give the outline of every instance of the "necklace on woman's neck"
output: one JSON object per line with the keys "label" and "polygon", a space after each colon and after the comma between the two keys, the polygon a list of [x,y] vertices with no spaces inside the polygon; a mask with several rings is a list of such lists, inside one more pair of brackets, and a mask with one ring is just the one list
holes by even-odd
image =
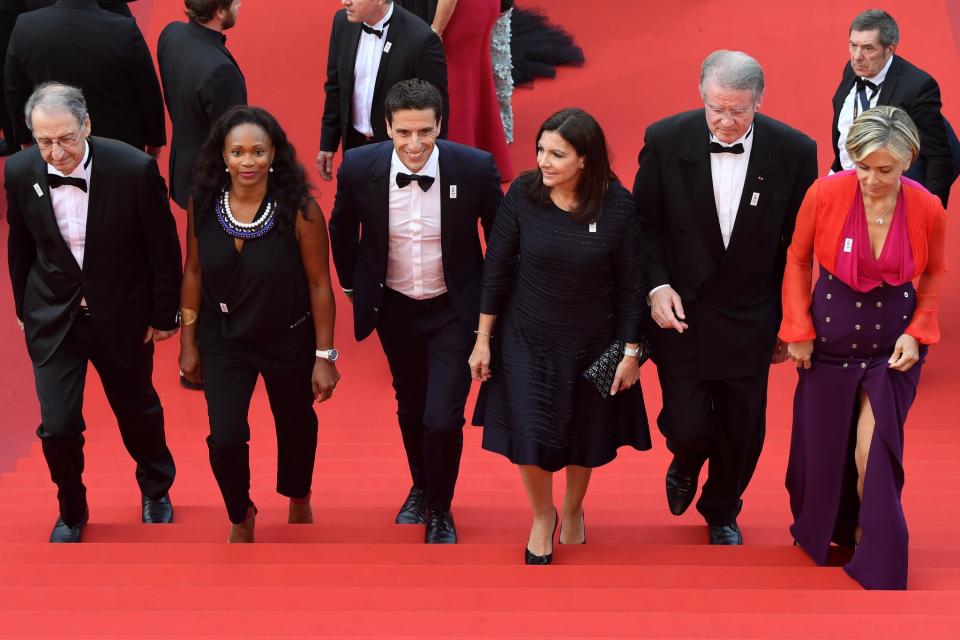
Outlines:
{"label": "necklace on woman's neck", "polygon": [[878,225],[884,225],[886,222],[886,218],[893,212],[896,205],[896,199],[891,203],[886,209],[883,215],[876,217],[873,221]]}

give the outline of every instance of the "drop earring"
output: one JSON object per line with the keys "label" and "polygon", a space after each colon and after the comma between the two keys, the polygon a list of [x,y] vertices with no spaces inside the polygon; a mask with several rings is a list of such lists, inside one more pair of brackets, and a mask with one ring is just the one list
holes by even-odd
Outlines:
{"label": "drop earring", "polygon": [[271,165],[268,169],[269,174],[270,173],[273,173],[274,171],[273,167]]}

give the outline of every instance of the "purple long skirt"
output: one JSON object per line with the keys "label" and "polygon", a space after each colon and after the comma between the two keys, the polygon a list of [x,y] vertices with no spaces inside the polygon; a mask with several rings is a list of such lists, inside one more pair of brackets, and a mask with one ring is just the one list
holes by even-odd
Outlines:
{"label": "purple long skirt", "polygon": [[[921,346],[920,361],[905,373],[890,370],[887,363],[895,344],[910,322],[915,306],[915,292],[911,282],[895,287],[882,285],[866,293],[857,292],[822,268],[813,294],[812,313],[817,337],[810,370],[798,369],[799,379],[794,401],[794,421],[786,480],[794,521],[790,533],[817,564],[826,565],[831,542],[854,548],[854,530],[858,524],[862,530],[861,540],[844,570],[867,589],[906,589],[908,565],[908,531],[900,499],[904,481],[903,456],[904,423],[916,392],[926,348]],[[857,474],[854,459],[859,388],[866,390],[877,422],[870,446],[862,502],[856,494]]]}

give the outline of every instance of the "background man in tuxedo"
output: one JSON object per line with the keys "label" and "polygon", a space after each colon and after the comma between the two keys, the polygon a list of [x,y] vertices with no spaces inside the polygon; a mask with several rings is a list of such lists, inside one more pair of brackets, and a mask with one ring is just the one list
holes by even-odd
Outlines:
{"label": "background man in tuxedo", "polygon": [[674,457],[666,476],[667,500],[672,513],[680,516],[694,500],[700,469],[709,460],[708,478],[697,506],[709,526],[711,544],[743,544],[736,518],[742,505],[740,498],[755,469],[764,438],[767,377],[770,363],[785,360],[785,352],[775,337],[780,318],[780,290],[786,253],[803,196],[817,174],[815,143],[807,136],[757,112],[765,83],[759,63],[742,52],[716,51],[703,62],[700,87],[705,108],[678,114],[655,123],[647,129],[633,192],[645,237],[652,322],[648,329],[663,395],[663,408],[657,420]]}
{"label": "background man in tuxedo", "polygon": [[488,234],[503,197],[496,167],[490,153],[437,139],[441,123],[442,101],[439,91],[423,79],[399,82],[387,93],[385,113],[390,141],[348,150],[338,173],[337,191],[329,225],[332,253],[340,283],[353,302],[356,340],[364,340],[375,328],[389,362],[398,404],[398,419],[414,485],[395,519],[398,524],[426,524],[426,543],[455,543],[457,534],[450,510],[460,463],[464,406],[471,382],[466,361],[472,349],[478,316],[483,257],[477,226],[478,219]]}
{"label": "background man in tuxedo", "polygon": [[244,77],[237,63],[226,47],[224,31],[235,26],[241,0],[184,0],[188,22],[174,22],[165,27],[159,38],[157,52],[163,91],[172,122],[172,139],[169,167],[171,197],[182,209],[186,208],[191,189],[194,163],[213,123],[231,107],[248,104]]}
{"label": "background man in tuxedo", "polygon": [[122,141],[155,155],[166,142],[165,123],[161,91],[150,53],[135,21],[100,8],[95,0],[58,0],[54,6],[24,13],[18,19],[10,42],[5,65],[5,81],[7,104],[15,127],[17,142],[22,145],[32,143],[32,138],[24,118],[24,105],[36,86],[46,81],[56,81],[80,88],[86,97],[94,130],[98,136]]}
{"label": "background man in tuxedo", "polygon": [[[328,55],[320,149],[317,158],[318,171],[323,180],[330,181],[333,175],[333,157],[341,141],[345,150],[373,142],[387,141],[388,137],[383,110],[384,96],[388,89],[401,80],[417,78],[430,82],[440,93],[443,101],[442,127],[448,113],[446,60],[439,37],[424,21],[389,0],[340,0],[345,7],[334,15]],[[445,129],[441,129],[439,137],[445,137]]]}
{"label": "background man in tuxedo", "polygon": [[[875,9],[862,12],[852,22],[849,33],[850,63],[844,66],[842,78],[833,99],[833,116],[832,139],[835,156],[832,168],[833,172],[855,168],[845,149],[848,130],[856,116],[868,108],[880,105],[896,106],[906,111],[916,125],[921,137],[920,156],[905,175],[921,183],[947,206],[950,188],[955,177],[954,162],[948,141],[948,134],[942,114],[940,89],[935,79],[895,53],[899,40],[899,28],[894,19],[884,11]],[[949,134],[956,145],[956,137],[951,130]]]}
{"label": "background man in tuxedo", "polygon": [[78,542],[88,517],[86,491],[82,481],[84,430],[82,403],[88,361],[97,369],[126,447],[136,463],[136,478],[142,493],[143,522],[171,522],[173,513],[167,492],[175,476],[174,462],[165,442],[163,409],[152,383],[153,341],[165,339],[176,333],[181,254],[175,224],[168,206],[166,189],[154,159],[127,144],[90,136],[91,122],[80,89],[49,82],[40,86],[26,102],[36,144],[6,160],[5,177],[9,224],[8,259],[16,312],[24,330],[41,410],[38,432],[53,481],[57,484],[60,517],[50,537],[51,542]]}
{"label": "background man in tuxedo", "polygon": [[[133,17],[131,11],[127,5],[137,0],[97,0],[100,7],[106,10],[128,17]],[[25,0],[28,10],[44,8],[52,6],[57,0]]]}

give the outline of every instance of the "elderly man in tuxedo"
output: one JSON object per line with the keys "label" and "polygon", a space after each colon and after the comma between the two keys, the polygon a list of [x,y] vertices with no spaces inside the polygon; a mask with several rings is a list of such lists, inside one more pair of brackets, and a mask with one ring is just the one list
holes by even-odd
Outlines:
{"label": "elderly man in tuxedo", "polygon": [[400,82],[389,90],[385,100],[386,126],[392,140],[346,151],[338,176],[336,197],[329,224],[332,255],[340,283],[353,302],[356,340],[362,340],[376,330],[390,366],[398,405],[398,419],[413,484],[397,516],[397,524],[426,524],[425,543],[456,543],[457,537],[451,507],[462,451],[463,412],[470,385],[470,371],[466,364],[472,348],[479,309],[483,256],[478,231],[478,221],[488,233],[503,197],[496,167],[490,153],[437,139],[441,123],[442,103],[440,92],[426,81],[415,79]]}
{"label": "elderly man in tuxedo", "polygon": [[737,521],[743,494],[758,461],[765,432],[765,408],[769,364],[785,360],[785,351],[775,338],[781,314],[780,291],[787,250],[802,197],[817,175],[816,145],[808,136],[758,112],[764,89],[764,74],[758,62],[741,51],[715,51],[702,62],[700,90],[705,107],[672,116],[648,126],[633,191],[645,239],[651,315],[648,329],[663,395],[663,407],[657,422],[674,457],[666,474],[667,501],[672,514],[681,515],[695,499],[701,467],[709,460],[708,474],[697,508],[708,524],[710,544],[743,544]]}
{"label": "elderly man in tuxedo", "polygon": [[26,108],[36,144],[6,160],[5,179],[9,224],[8,257],[16,314],[25,333],[27,350],[32,361],[42,420],[37,431],[53,482],[57,485],[60,516],[50,537],[50,542],[79,542],[89,515],[83,478],[85,424],[82,409],[87,366],[91,362],[98,373],[127,449],[136,463],[136,477],[142,496],[142,520],[146,523],[170,522],[174,514],[168,495],[176,470],[165,441],[163,409],[152,383],[153,343],[176,334],[181,255],[176,228],[168,203],[165,185],[153,158],[127,144],[90,135],[91,122],[81,90],[60,84],[44,83],[29,97]]}
{"label": "elderly man in tuxedo", "polygon": [[920,156],[904,175],[921,183],[947,207],[950,188],[957,174],[956,164],[960,161],[952,153],[960,153],[960,142],[941,114],[941,96],[938,82],[927,73],[896,54],[899,38],[899,28],[894,18],[882,9],[866,10],[854,18],[849,29],[849,64],[844,65],[841,81],[833,97],[832,137],[834,160],[831,168],[833,172],[854,168],[855,164],[848,154],[845,146],[849,129],[856,117],[867,109],[880,105],[896,106],[906,111],[916,125],[921,137]]}
{"label": "elderly man in tuxedo", "polygon": [[400,80],[416,78],[429,82],[440,92],[443,102],[440,137],[445,137],[445,123],[448,112],[446,60],[439,36],[420,18],[389,0],[340,0],[345,7],[335,14],[330,38],[320,148],[317,158],[317,166],[321,178],[329,182],[333,176],[333,158],[341,142],[344,150],[388,139],[383,107],[385,93]]}

